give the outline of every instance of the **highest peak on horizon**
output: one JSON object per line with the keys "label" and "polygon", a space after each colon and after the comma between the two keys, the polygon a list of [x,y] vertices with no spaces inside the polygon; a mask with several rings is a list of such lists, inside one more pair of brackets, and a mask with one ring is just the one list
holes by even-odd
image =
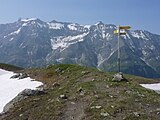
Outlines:
{"label": "highest peak on horizon", "polygon": [[35,21],[33,20],[38,20],[38,18],[28,18],[24,19],[20,19],[20,21],[24,22]]}
{"label": "highest peak on horizon", "polygon": [[101,21],[99,21],[94,25],[103,25],[105,24]]}

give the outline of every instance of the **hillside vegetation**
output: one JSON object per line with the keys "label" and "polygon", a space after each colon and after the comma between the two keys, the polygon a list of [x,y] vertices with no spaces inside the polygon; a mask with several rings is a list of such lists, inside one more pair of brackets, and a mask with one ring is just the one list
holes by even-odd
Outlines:
{"label": "hillside vegetation", "polygon": [[1,63],[0,64],[0,68],[5,70],[12,71],[16,71],[24,69],[23,68],[12,65]]}
{"label": "hillside vegetation", "polygon": [[158,82],[155,80],[142,78],[128,75],[124,75],[129,82],[113,82],[112,79],[114,73],[106,73],[99,71],[95,69],[84,67],[76,65],[70,65],[62,64],[60,65],[52,65],[46,68],[37,68],[25,70],[21,71],[31,75],[29,76],[44,83],[43,88],[46,94],[41,95],[37,95],[31,96],[20,102],[16,104],[14,108],[10,109],[7,113],[1,115],[0,120],[147,120],[156,120],[160,119],[160,95],[150,90],[144,88],[139,85],[141,83],[153,83]]}

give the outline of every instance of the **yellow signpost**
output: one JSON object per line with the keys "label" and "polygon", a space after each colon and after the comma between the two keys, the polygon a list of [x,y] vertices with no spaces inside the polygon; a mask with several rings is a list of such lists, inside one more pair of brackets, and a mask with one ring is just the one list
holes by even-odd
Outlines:
{"label": "yellow signpost", "polygon": [[120,36],[122,35],[126,35],[125,29],[126,30],[127,30],[131,28],[130,26],[118,26],[118,29],[116,30],[114,30],[114,34],[118,34],[118,71],[120,74]]}
{"label": "yellow signpost", "polygon": [[119,26],[119,29],[127,30],[131,28],[130,26]]}
{"label": "yellow signpost", "polygon": [[120,35],[127,35],[125,34],[127,33],[124,32],[120,33]]}
{"label": "yellow signpost", "polygon": [[114,30],[114,34],[118,34],[120,32],[118,30]]}

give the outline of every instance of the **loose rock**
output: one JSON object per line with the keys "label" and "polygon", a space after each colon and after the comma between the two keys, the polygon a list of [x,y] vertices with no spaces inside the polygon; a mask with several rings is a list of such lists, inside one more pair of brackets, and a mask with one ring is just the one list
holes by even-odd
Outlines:
{"label": "loose rock", "polygon": [[66,94],[63,94],[59,96],[61,97],[59,98],[63,99],[67,99],[68,98]]}

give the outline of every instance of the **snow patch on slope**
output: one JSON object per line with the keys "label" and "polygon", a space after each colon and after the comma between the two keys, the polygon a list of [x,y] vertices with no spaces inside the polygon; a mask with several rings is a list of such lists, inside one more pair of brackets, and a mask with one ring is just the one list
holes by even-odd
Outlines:
{"label": "snow patch on slope", "polygon": [[22,27],[24,27],[28,25],[28,23],[23,23]]}
{"label": "snow patch on slope", "polygon": [[109,40],[112,36],[110,35],[112,34],[107,33],[104,31],[102,31],[102,38],[105,39]]}
{"label": "snow patch on slope", "polygon": [[19,34],[21,30],[21,28],[19,28],[19,29],[9,34],[10,35],[12,35]]}
{"label": "snow patch on slope", "polygon": [[[21,29],[20,27],[19,29],[13,32],[12,32],[9,34],[3,37],[3,38],[7,38],[9,36],[16,35],[20,33]],[[12,38],[11,37],[9,41],[12,41],[14,39]]]}
{"label": "snow patch on slope", "polygon": [[77,29],[77,25],[75,24],[70,24],[66,26],[71,30],[75,30],[76,32]]}
{"label": "snow patch on slope", "polygon": [[22,22],[27,22],[37,20],[37,18],[32,18],[28,19],[21,19]]}
{"label": "snow patch on slope", "polygon": [[29,78],[25,78],[20,80],[18,78],[14,79],[11,79],[9,78],[15,74],[12,72],[7,71],[2,69],[0,69],[0,113],[3,112],[3,109],[5,105],[18,95],[18,93],[19,93],[25,89],[37,89],[35,88],[39,86],[43,84],[42,83],[37,81],[33,81],[32,79],[28,77]]}
{"label": "snow patch on slope", "polygon": [[142,86],[148,89],[155,90],[156,91],[160,91],[160,83],[155,83],[157,84],[139,84]]}
{"label": "snow patch on slope", "polygon": [[85,33],[75,36],[68,36],[66,37],[62,36],[55,38],[53,38],[51,39],[52,47],[53,50],[60,48],[61,50],[62,51],[68,47],[72,44],[74,44],[78,42],[82,42],[84,40],[83,37],[84,37],[89,33]]}
{"label": "snow patch on slope", "polygon": [[84,25],[84,28],[90,29],[91,25]]}
{"label": "snow patch on slope", "polygon": [[147,38],[147,36],[141,31],[137,32],[135,31],[131,31],[131,35],[134,37],[139,39],[140,38],[147,40],[149,40],[149,38]]}
{"label": "snow patch on slope", "polygon": [[58,23],[46,23],[48,24],[50,29],[62,29],[64,26],[64,24]]}

